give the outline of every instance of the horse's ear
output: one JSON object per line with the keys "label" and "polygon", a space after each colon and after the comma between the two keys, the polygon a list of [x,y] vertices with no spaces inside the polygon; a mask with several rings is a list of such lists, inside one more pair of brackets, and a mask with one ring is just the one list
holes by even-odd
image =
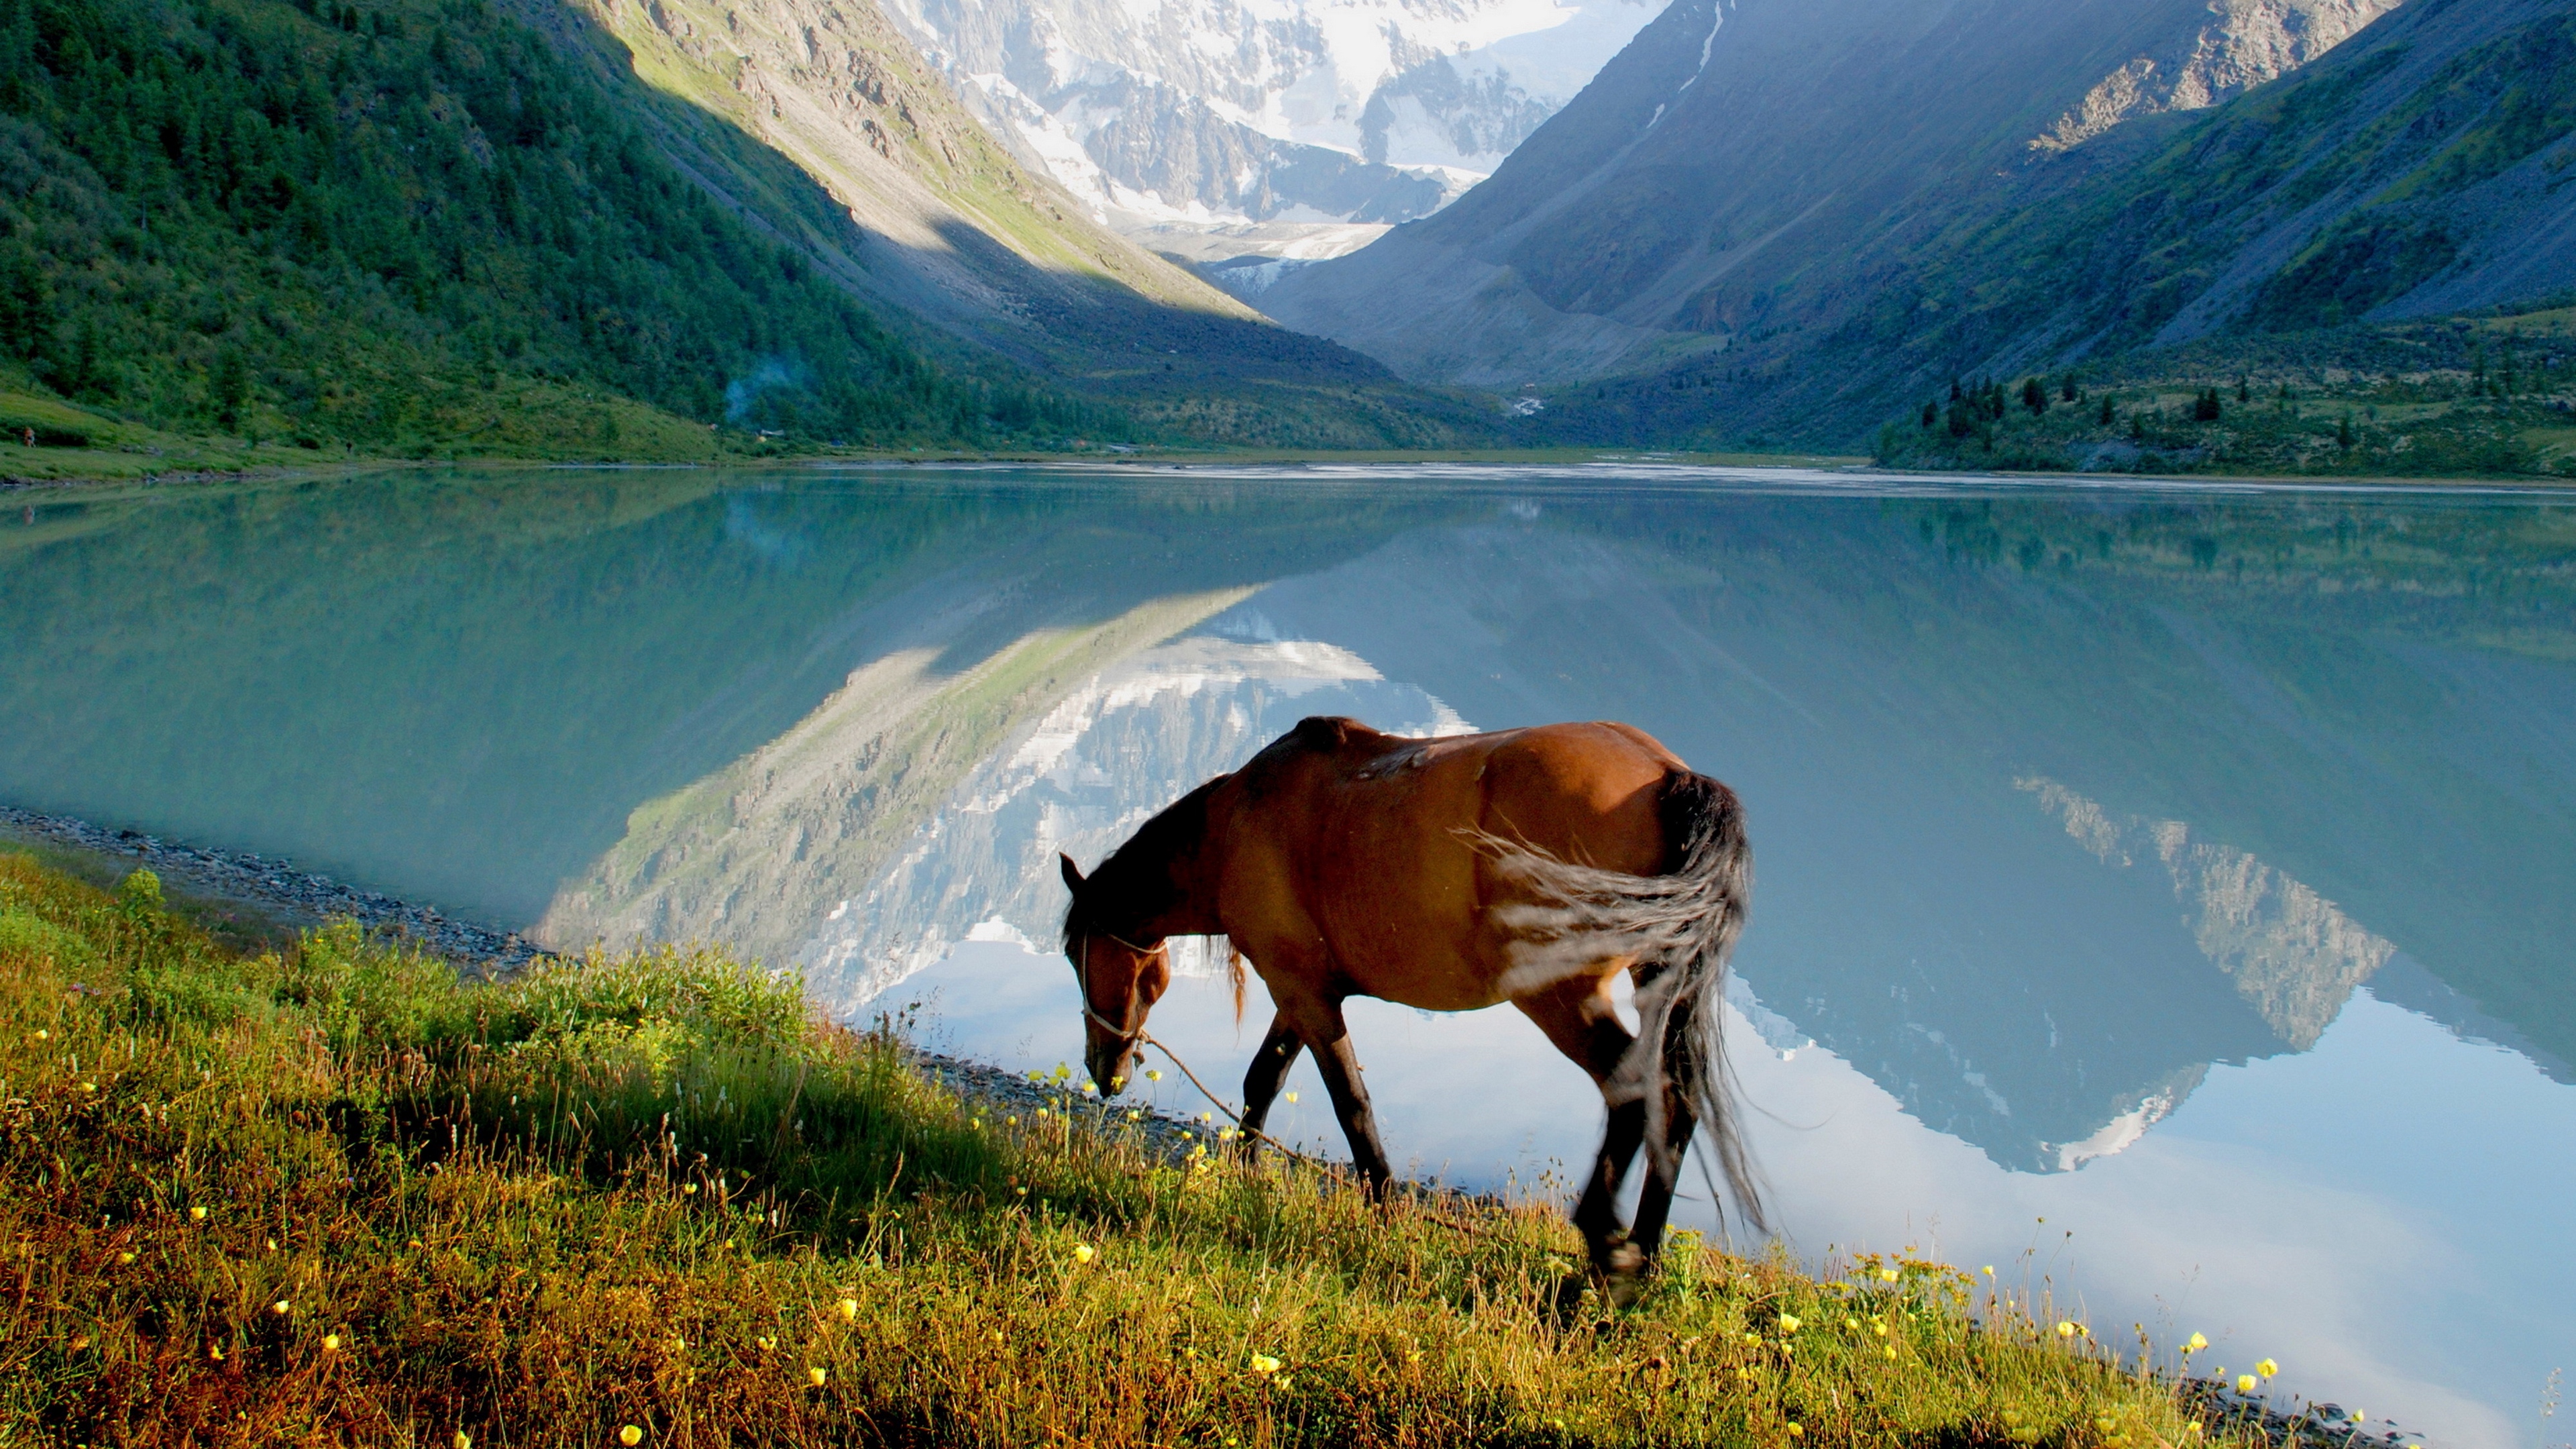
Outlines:
{"label": "horse's ear", "polygon": [[1069,854],[1059,851],[1060,868],[1063,880],[1069,890],[1078,892],[1084,882],[1084,877]]}

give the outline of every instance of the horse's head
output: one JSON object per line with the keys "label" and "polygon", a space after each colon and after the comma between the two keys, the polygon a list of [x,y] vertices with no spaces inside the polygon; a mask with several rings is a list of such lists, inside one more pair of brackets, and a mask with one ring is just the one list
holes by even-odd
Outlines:
{"label": "horse's head", "polygon": [[1168,945],[1160,939],[1141,944],[1099,927],[1086,909],[1086,881],[1069,856],[1060,856],[1062,875],[1075,900],[1067,915],[1065,950],[1075,969],[1084,1004],[1086,1031],[1085,1065],[1105,1098],[1122,1092],[1132,1074],[1148,1011],[1169,986],[1172,972]]}

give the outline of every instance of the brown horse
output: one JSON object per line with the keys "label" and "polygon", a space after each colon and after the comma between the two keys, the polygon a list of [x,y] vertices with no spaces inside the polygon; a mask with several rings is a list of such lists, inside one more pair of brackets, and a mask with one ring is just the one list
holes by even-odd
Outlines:
{"label": "brown horse", "polygon": [[[1105,1093],[1124,1088],[1149,1010],[1171,981],[1167,936],[1224,935],[1264,981],[1277,1012],[1245,1078],[1243,1124],[1256,1132],[1299,1051],[1312,1050],[1357,1166],[1380,1195],[1392,1175],[1344,1020],[1342,1001],[1359,994],[1433,1011],[1466,1011],[1510,1001],[1597,1082],[1609,1110],[1605,1139],[1572,1214],[1600,1274],[1626,1278],[1653,1258],[1694,1129],[1703,1125],[1744,1217],[1758,1227],[1762,1209],[1738,1135],[1720,1034],[1723,972],[1748,906],[1751,860],[1737,797],[1721,782],[1695,773],[1645,732],[1617,723],[1564,724],[1432,740],[1390,736],[1345,718],[1306,719],[1235,772],[1207,782],[1146,823],[1086,879],[1068,856],[1061,865],[1072,896],[1063,935],[1085,998],[1088,1070]],[[1650,1163],[1632,1234],[1620,1231],[1615,1199],[1641,1143]],[[1632,972],[1642,1033],[1632,1036],[1614,1012],[1610,984],[1621,970]]]}

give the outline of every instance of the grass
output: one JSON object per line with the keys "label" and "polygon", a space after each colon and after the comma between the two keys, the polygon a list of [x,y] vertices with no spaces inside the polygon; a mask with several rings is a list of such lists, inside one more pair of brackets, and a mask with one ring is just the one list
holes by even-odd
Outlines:
{"label": "grass", "polygon": [[462,984],[446,965],[336,926],[259,955],[230,950],[163,904],[140,873],[109,893],[14,854],[0,871],[0,1443],[718,1444],[1863,1443],[2176,1444],[2252,1436],[2192,1418],[2169,1380],[2043,1326],[1971,1277],[1923,1260],[1865,1258],[1828,1281],[1684,1240],[1634,1309],[1558,1305],[1578,1245],[1551,1206],[1372,1205],[1330,1175],[1156,1154],[1126,1121],[1064,1093],[1042,1114],[966,1099],[911,1069],[897,1042],[815,1023],[795,983],[706,952],[558,961],[499,985]]}

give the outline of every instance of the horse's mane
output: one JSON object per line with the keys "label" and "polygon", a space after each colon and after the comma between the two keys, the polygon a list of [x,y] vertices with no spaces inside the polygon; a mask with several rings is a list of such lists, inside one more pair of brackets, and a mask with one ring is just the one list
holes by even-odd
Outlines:
{"label": "horse's mane", "polygon": [[1184,901],[1189,886],[1176,875],[1174,866],[1194,851],[1205,836],[1209,796],[1230,777],[1223,774],[1206,782],[1146,822],[1092,871],[1068,905],[1063,926],[1063,945],[1069,953],[1082,933],[1093,932],[1133,938],[1144,924],[1168,913]]}
{"label": "horse's mane", "polygon": [[[1134,939],[1144,924],[1180,905],[1189,890],[1173,867],[1204,841],[1209,796],[1231,776],[1217,775],[1147,821],[1087,877],[1068,905],[1062,928],[1062,945],[1069,957],[1077,954],[1079,936],[1093,932]],[[1246,984],[1244,958],[1225,937],[1209,937],[1210,952],[1224,962],[1238,1024],[1242,1017]]]}

